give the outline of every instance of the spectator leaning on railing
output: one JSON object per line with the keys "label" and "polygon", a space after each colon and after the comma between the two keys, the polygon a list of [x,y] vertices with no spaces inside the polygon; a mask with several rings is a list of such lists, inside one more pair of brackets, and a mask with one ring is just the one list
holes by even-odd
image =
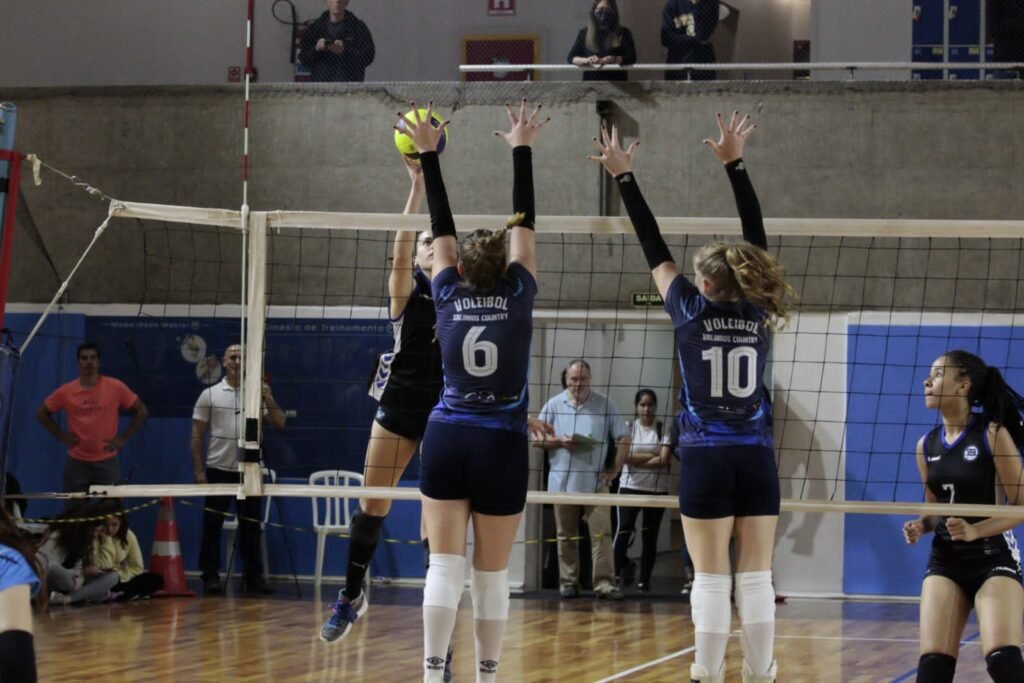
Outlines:
{"label": "spectator leaning on railing", "polygon": [[[1024,62],[1024,0],[988,0],[987,10],[988,36],[994,47],[994,62]],[[1024,78],[1024,68],[1017,68],[1016,74],[1018,78]]]}
{"label": "spectator leaning on railing", "polygon": [[636,51],[631,31],[620,25],[618,7],[615,0],[594,0],[587,26],[581,29],[569,54],[567,60],[574,65],[588,69],[583,75],[583,80],[628,81],[628,73],[624,71],[602,71],[601,67],[608,65],[630,65],[636,63]]}
{"label": "spectator leaning on railing", "polygon": [[[667,49],[666,62],[672,64],[712,64],[716,62],[714,47],[710,42],[710,38],[718,24],[719,16],[719,0],[667,0],[662,13],[661,38],[662,45]],[[713,80],[716,76],[715,71],[683,69],[666,72],[666,80]]]}

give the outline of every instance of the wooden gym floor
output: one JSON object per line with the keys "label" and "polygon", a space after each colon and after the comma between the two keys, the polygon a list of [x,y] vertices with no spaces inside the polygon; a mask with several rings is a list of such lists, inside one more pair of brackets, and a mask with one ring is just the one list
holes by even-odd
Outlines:
{"label": "wooden gym floor", "polygon": [[[374,586],[370,610],[344,641],[329,645],[318,640],[318,630],[328,608],[331,592],[325,589],[323,600],[296,598],[293,587],[280,583],[279,594],[265,599],[226,597],[160,599],[76,608],[57,607],[35,621],[39,681],[167,682],[186,681],[332,681],[385,683],[420,681],[422,589]],[[634,593],[618,604],[586,598],[562,602],[554,592],[513,598],[499,678],[511,682],[680,681],[692,659],[693,634],[688,604],[677,596],[638,597]],[[913,681],[917,659],[917,605],[912,603],[878,603],[791,599],[778,607],[777,648],[781,681],[822,683],[841,682]],[[473,681],[472,610],[465,596],[456,629],[455,681]],[[956,681],[988,681],[973,622],[967,628]],[[738,634],[730,641],[728,681],[739,681],[740,644]]]}

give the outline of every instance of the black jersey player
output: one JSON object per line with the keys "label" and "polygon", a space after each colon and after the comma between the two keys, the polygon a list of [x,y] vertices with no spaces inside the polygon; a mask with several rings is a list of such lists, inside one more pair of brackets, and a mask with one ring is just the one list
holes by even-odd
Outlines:
{"label": "black jersey player", "polygon": [[[935,532],[922,589],[920,607],[920,657],[917,680],[923,683],[944,683],[953,681],[961,637],[972,606],[976,612],[988,673],[996,683],[1024,682],[1024,663],[1020,649],[1024,603],[1019,550],[1012,530],[1020,520],[997,518],[920,517],[904,524],[906,542],[915,544],[927,531]],[[936,359],[924,384],[925,406],[939,412],[943,423],[918,440],[916,456],[927,502],[959,504],[1024,504],[1024,485],[1019,447],[1024,443],[1024,426],[1020,420],[1024,401],[1004,380],[999,370],[968,351],[954,350]]]}
{"label": "black jersey player", "polygon": [[[442,385],[441,357],[435,330],[436,320],[430,285],[433,258],[432,237],[429,232],[399,231],[395,237],[392,266],[388,281],[389,315],[393,330],[394,344],[391,351],[382,355],[369,392],[379,402],[367,447],[364,468],[364,486],[393,486],[397,484],[423,435],[430,411],[438,399]],[[346,583],[320,631],[321,639],[328,642],[340,640],[348,634],[356,620],[368,610],[368,603],[363,590],[364,580],[379,541],[380,530],[392,503],[387,499],[361,499],[359,513],[353,518],[346,571]],[[410,180],[410,190],[404,214],[418,213],[424,195],[422,172],[419,163],[403,158]]]}

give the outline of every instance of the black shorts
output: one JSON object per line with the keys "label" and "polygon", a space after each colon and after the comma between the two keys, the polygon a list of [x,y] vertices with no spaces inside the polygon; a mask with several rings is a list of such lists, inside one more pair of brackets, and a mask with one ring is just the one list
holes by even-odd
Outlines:
{"label": "black shorts", "polygon": [[780,489],[774,449],[763,446],[738,445],[740,446],[682,447],[678,449],[680,457],[679,502],[682,515],[699,519],[716,519],[733,516],[778,516],[780,511]]}
{"label": "black shorts", "polygon": [[428,423],[422,444],[420,491],[427,497],[440,500],[469,500],[472,511],[490,515],[509,515],[521,513],[525,506],[529,471],[527,434],[513,431],[434,421]]}
{"label": "black shorts", "polygon": [[965,555],[933,545],[929,558],[925,576],[942,576],[952,581],[963,590],[969,600],[973,603],[976,593],[988,579],[996,577],[1008,577],[1021,584],[1022,580],[1021,566],[1010,549],[990,555]]}
{"label": "black shorts", "polygon": [[430,413],[439,400],[439,392],[427,392],[403,390],[388,386],[381,396],[375,416],[375,421],[385,429],[394,434],[412,440],[420,440],[423,436]]}

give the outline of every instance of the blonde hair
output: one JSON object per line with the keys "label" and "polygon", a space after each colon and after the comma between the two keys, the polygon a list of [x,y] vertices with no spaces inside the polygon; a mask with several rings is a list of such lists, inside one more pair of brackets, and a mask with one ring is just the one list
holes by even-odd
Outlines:
{"label": "blonde hair", "polygon": [[744,300],[764,308],[770,314],[767,323],[771,329],[784,327],[789,317],[789,309],[796,300],[795,292],[785,279],[785,270],[768,252],[747,242],[726,243],[714,242],[703,247],[695,258],[695,267],[711,284],[709,299],[720,301],[733,301]]}
{"label": "blonde hair", "polygon": [[517,213],[508,219],[505,228],[496,231],[481,229],[473,231],[459,244],[459,255],[463,271],[463,279],[466,285],[472,289],[483,292],[491,291],[498,283],[505,273],[507,266],[505,239],[506,232],[512,228],[521,225],[526,217],[524,213]]}

